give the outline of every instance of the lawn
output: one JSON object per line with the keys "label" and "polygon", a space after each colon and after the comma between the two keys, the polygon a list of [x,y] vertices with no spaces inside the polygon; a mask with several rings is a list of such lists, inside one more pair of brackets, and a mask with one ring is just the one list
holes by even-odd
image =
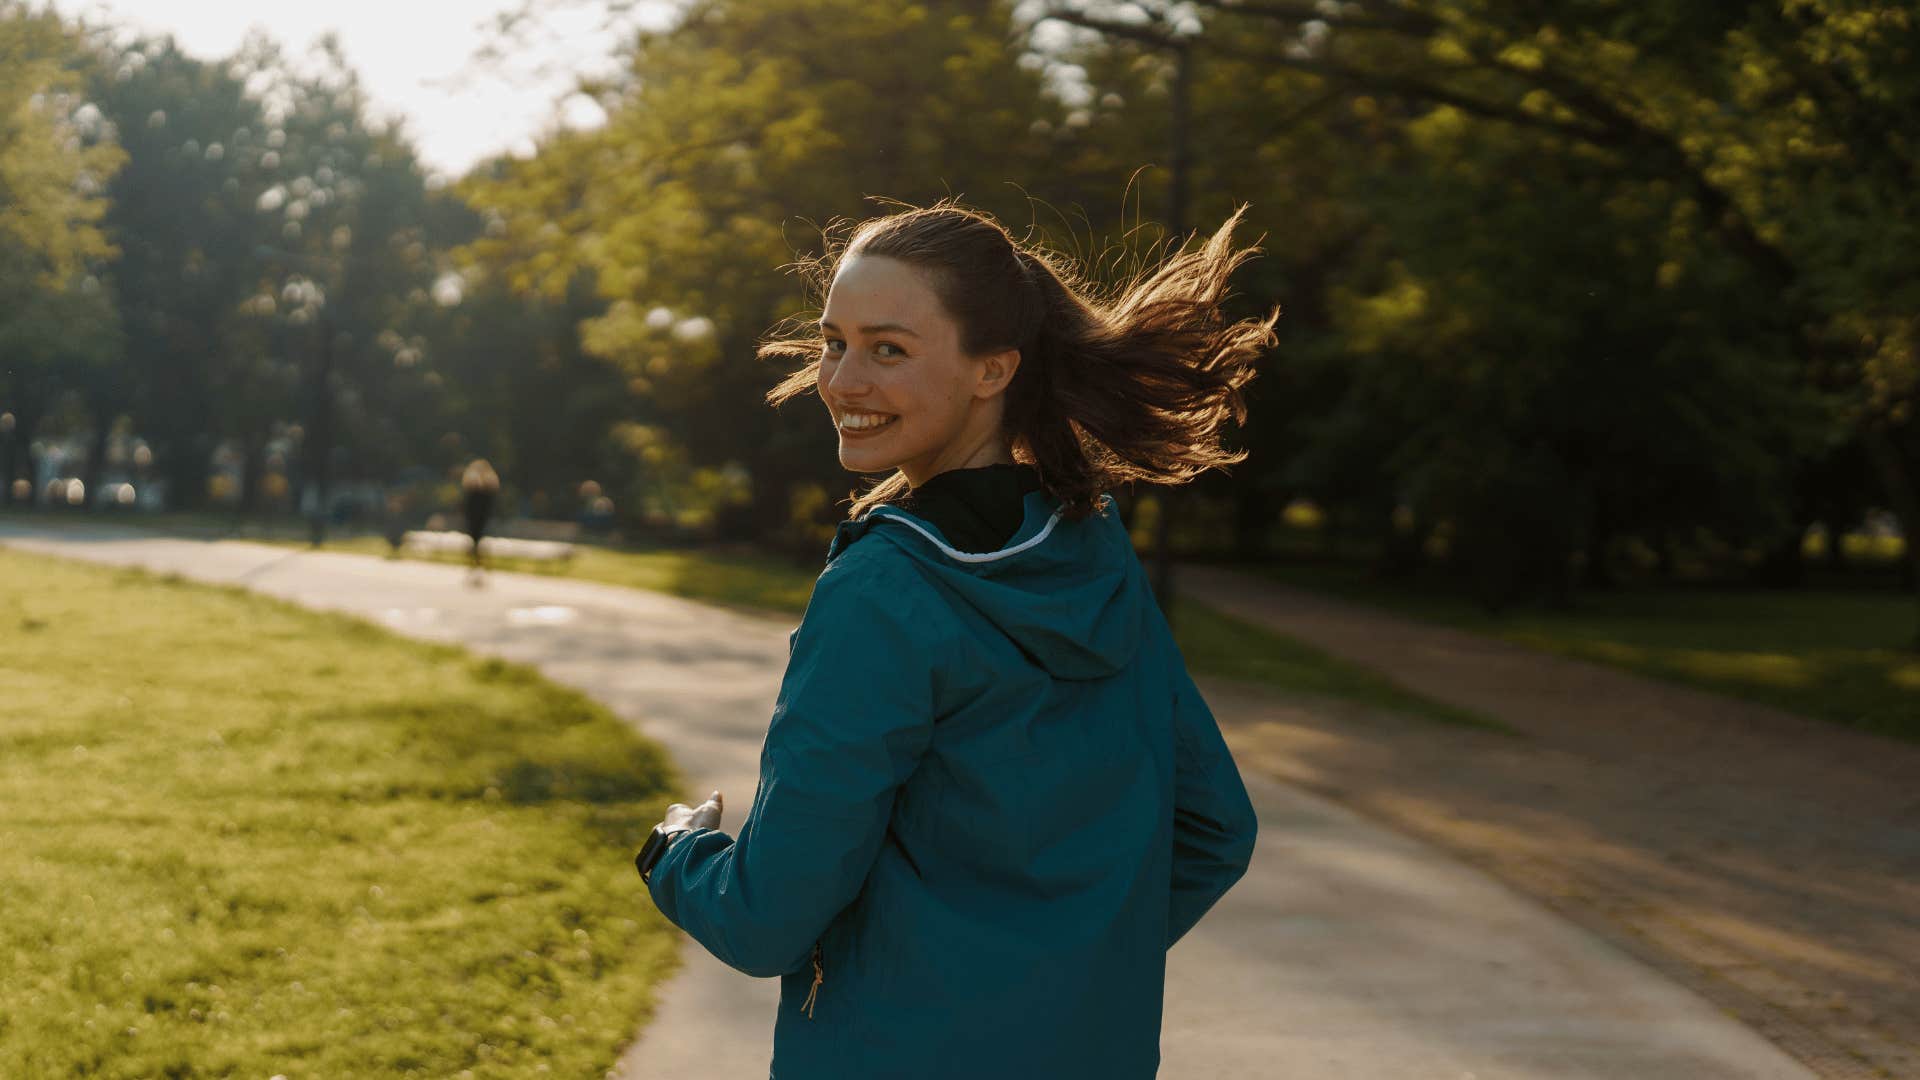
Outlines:
{"label": "lawn", "polygon": [[655,985],[678,964],[676,934],[645,897],[630,857],[680,785],[668,758],[597,705],[517,667],[399,638],[369,624],[242,593],[0,550],[0,940],[6,966],[0,1022],[0,1076],[205,1077],[600,1076],[650,1015]]}
{"label": "lawn", "polygon": [[[1407,691],[1378,673],[1337,659],[1293,639],[1215,611],[1195,602],[1176,599],[1175,628],[1177,641],[1193,673],[1260,681],[1295,692],[1316,693],[1362,702],[1447,723],[1505,728],[1488,717]],[[797,616],[803,612],[818,571],[763,556],[697,551],[632,552],[582,545],[569,563],[550,563],[496,559],[495,568],[558,575],[665,592],[703,601]],[[389,545],[376,537],[329,542],[328,550],[388,555]],[[462,557],[443,554],[407,556],[463,566]]]}
{"label": "lawn", "polygon": [[[578,543],[570,561],[544,561],[489,557],[488,564],[493,569],[559,576],[668,593],[700,601],[749,610],[799,614],[804,609],[821,566],[798,567],[791,561],[757,554],[680,549],[634,551]],[[386,556],[392,551],[385,540],[372,535],[327,541],[324,550]],[[467,557],[448,553],[409,554],[405,558],[465,566]],[[310,546],[297,540],[268,541],[302,549]]]}
{"label": "lawn", "polygon": [[[1176,599],[1176,639],[1193,672],[1269,683],[1282,689],[1340,697],[1448,723],[1497,728],[1505,727],[1477,713],[1407,691],[1380,673],[1341,661],[1298,641],[1191,602]],[[798,617],[804,610],[821,565],[796,566],[792,561],[750,552],[689,549],[637,551],[579,543],[571,560],[558,562],[498,558],[488,561],[494,569],[566,577],[663,592],[704,602]],[[386,540],[372,535],[336,535],[325,544],[328,551],[393,557]],[[217,533],[232,530],[231,519],[165,515],[151,522],[164,528]],[[263,534],[248,539],[304,550],[309,547],[295,528],[255,526]],[[467,562],[462,555],[415,553],[404,557],[457,566]],[[132,519],[129,523],[142,524],[152,519]]]}
{"label": "lawn", "polygon": [[1579,657],[1774,706],[1814,718],[1910,739],[1920,739],[1920,653],[1900,647],[1914,634],[1915,602],[1897,591],[1875,592],[1818,588],[1784,591],[1693,586],[1668,590],[1637,589],[1581,593],[1574,611],[1518,610],[1492,617],[1457,593],[1438,585],[1389,585],[1372,580],[1362,567],[1317,565],[1242,567],[1286,582],[1552,652]]}
{"label": "lawn", "polygon": [[1368,704],[1445,723],[1512,732],[1509,726],[1471,710],[1431,699],[1407,690],[1372,670],[1337,659],[1295,639],[1227,615],[1192,600],[1175,595],[1174,606],[1175,637],[1192,673],[1264,682],[1290,691],[1324,695]]}

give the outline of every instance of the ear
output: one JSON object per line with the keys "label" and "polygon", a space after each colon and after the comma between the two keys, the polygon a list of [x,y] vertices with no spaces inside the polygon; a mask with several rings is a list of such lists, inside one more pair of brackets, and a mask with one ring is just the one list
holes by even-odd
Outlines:
{"label": "ear", "polygon": [[986,399],[1005,392],[1021,362],[1021,355],[1018,349],[1007,349],[978,358],[979,367],[977,380],[972,392],[975,397]]}

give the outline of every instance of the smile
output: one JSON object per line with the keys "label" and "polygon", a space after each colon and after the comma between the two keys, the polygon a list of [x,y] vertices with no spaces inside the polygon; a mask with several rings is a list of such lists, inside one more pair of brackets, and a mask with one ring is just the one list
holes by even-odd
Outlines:
{"label": "smile", "polygon": [[870,413],[856,413],[842,416],[837,425],[842,434],[868,434],[888,426],[899,418],[895,415]]}

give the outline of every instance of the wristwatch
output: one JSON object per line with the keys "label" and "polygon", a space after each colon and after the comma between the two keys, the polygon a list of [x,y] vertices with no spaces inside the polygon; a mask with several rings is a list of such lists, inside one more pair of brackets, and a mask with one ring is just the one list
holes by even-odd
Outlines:
{"label": "wristwatch", "polygon": [[652,870],[674,840],[693,830],[686,828],[682,828],[669,831],[657,823],[634,860],[636,867],[644,882],[650,883],[650,875]]}

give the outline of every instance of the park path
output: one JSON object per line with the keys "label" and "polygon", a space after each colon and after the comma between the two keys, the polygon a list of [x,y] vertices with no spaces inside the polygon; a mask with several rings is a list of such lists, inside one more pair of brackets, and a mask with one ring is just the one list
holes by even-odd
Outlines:
{"label": "park path", "polygon": [[[1169,955],[1160,1075],[1170,1080],[1437,1080],[1785,1080],[1810,1074],[1756,1034],[1619,949],[1453,858],[1248,766],[1243,769],[1262,828],[1251,871]],[[535,665],[554,680],[587,691],[672,753],[696,795],[720,787],[734,808],[751,805],[762,739],[784,663],[792,619],[756,617],[651,593],[546,577],[494,574],[485,588],[467,588],[458,567],[291,550],[238,542],[166,539],[135,531],[38,527],[0,519],[0,541],[20,548],[243,586],[310,606],[358,614],[409,634]],[[778,982],[736,974],[687,939],[683,967],[661,986],[657,1012],[620,1063],[620,1078],[743,1080],[766,1075]],[[636,877],[633,903],[650,904]]]}
{"label": "park path", "polygon": [[1379,672],[1430,698],[1472,708],[1516,728],[1519,737],[1412,720],[1368,708],[1215,683],[1209,696],[1241,763],[1335,799],[1378,822],[1440,845],[1636,955],[1721,1006],[1825,1077],[1920,1077],[1920,745],[1854,732],[1773,709],[1434,625],[1218,567],[1182,567],[1177,586],[1200,601]]}

